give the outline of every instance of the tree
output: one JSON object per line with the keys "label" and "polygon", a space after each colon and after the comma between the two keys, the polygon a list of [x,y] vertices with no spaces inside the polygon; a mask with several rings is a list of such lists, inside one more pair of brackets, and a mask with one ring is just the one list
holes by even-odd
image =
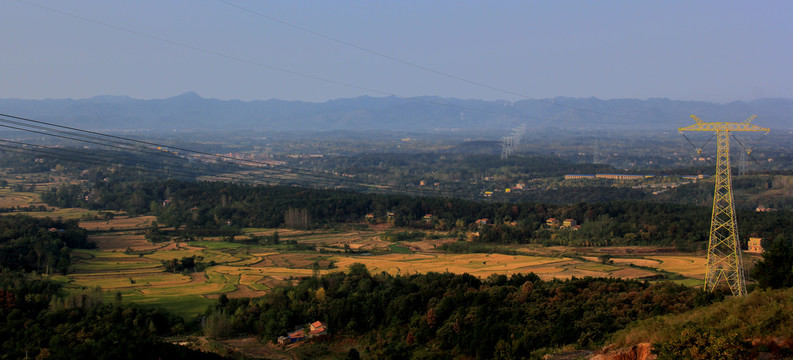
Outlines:
{"label": "tree", "polygon": [[729,335],[723,334],[714,334],[703,329],[688,328],[683,330],[679,336],[667,342],[662,342],[655,345],[654,351],[658,356],[658,360],[686,359],[701,360],[725,360],[748,359],[749,353],[747,344],[734,334]]}
{"label": "tree", "polygon": [[227,336],[231,333],[231,325],[230,316],[222,309],[213,312],[204,318],[203,324],[203,329],[204,335],[210,338],[215,339],[223,338]]}
{"label": "tree", "polygon": [[290,207],[285,213],[284,218],[285,225],[290,228],[309,229],[311,222],[311,217],[307,209],[304,208],[298,209]]}
{"label": "tree", "polygon": [[767,248],[763,254],[763,260],[759,261],[752,272],[753,277],[758,283],[761,287],[774,288],[793,287],[793,247],[788,240],[778,238]]}
{"label": "tree", "polygon": [[345,360],[359,360],[360,358],[360,356],[358,350],[355,348],[351,348],[348,352],[346,356],[345,355]]}

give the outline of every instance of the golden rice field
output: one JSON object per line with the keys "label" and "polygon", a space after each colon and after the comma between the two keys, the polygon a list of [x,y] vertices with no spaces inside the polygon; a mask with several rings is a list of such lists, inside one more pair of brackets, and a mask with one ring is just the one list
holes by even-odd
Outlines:
{"label": "golden rice field", "polygon": [[47,206],[42,202],[40,194],[29,192],[17,192],[7,188],[0,189],[0,208],[39,206],[46,206],[48,211],[26,212],[16,212],[13,214],[18,214],[29,215],[35,217],[45,217],[69,219],[79,219],[87,214],[92,215],[98,213],[94,211],[76,208],[58,208]]}
{"label": "golden rice field", "polygon": [[[278,229],[280,236],[331,249],[335,246],[370,249],[372,254],[358,254],[303,252],[288,251],[284,245],[266,247],[207,240],[186,242],[150,243],[143,238],[142,231],[154,219],[150,217],[129,218],[124,216],[108,221],[82,221],[82,226],[100,230],[90,238],[99,245],[96,250],[74,250],[73,270],[67,276],[58,276],[57,280],[68,283],[68,288],[100,287],[107,291],[108,298],[119,292],[123,299],[145,305],[157,305],[184,316],[192,316],[204,311],[221,293],[231,297],[252,297],[264,295],[274,287],[304,277],[336,271],[345,271],[352,263],[362,263],[373,273],[385,272],[394,275],[407,275],[431,272],[467,273],[482,278],[495,274],[508,275],[532,272],[544,279],[580,277],[615,277],[632,279],[651,278],[658,275],[652,268],[680,274],[689,278],[677,281],[696,286],[704,274],[704,260],[693,256],[661,255],[613,258],[613,264],[601,264],[596,256],[575,258],[534,251],[529,255],[477,254],[449,254],[433,250],[436,240],[404,243],[399,245],[414,251],[406,254],[387,252],[389,242],[383,242],[376,231],[314,232]],[[166,272],[161,262],[195,255],[206,263],[214,261],[216,265],[207,267],[204,271],[186,274]],[[272,234],[276,229],[245,229],[249,234]],[[126,254],[127,249],[144,252]]]}
{"label": "golden rice field", "polygon": [[22,192],[14,192],[10,189],[4,188],[6,189],[0,189],[0,207],[6,208],[19,206],[21,207],[25,207],[33,205],[44,205],[41,201],[40,195],[36,193]]}
{"label": "golden rice field", "polygon": [[686,277],[700,279],[704,279],[705,275],[706,258],[703,256],[681,256],[672,255],[668,256],[648,256],[645,258],[660,261],[660,265],[655,266],[659,269],[674,273],[680,274]]}

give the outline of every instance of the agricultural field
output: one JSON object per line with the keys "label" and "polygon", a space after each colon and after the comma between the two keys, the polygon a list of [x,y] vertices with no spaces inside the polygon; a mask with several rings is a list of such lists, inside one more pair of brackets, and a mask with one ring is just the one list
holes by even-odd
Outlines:
{"label": "agricultural field", "polygon": [[[55,280],[67,283],[67,289],[102,287],[109,299],[120,294],[123,300],[146,305],[159,306],[187,318],[202,312],[222,294],[232,298],[261,296],[274,287],[304,277],[324,274],[333,271],[345,271],[352,263],[362,263],[373,273],[385,272],[394,275],[405,275],[432,272],[466,273],[482,278],[491,276],[533,272],[543,279],[581,277],[615,277],[633,279],[657,279],[673,274],[675,282],[698,287],[704,277],[704,256],[671,252],[667,249],[646,248],[584,248],[525,246],[510,247],[512,255],[495,253],[449,254],[436,249],[443,244],[456,241],[455,237],[439,232],[427,233],[427,238],[408,241],[387,241],[389,232],[410,231],[382,225],[356,226],[339,230],[312,230],[245,228],[242,236],[271,236],[277,231],[282,244],[265,246],[226,242],[210,237],[195,241],[175,241],[152,243],[144,238],[144,231],[157,219],[153,216],[130,217],[122,213],[107,214],[83,209],[62,209],[47,206],[47,211],[24,213],[32,216],[77,219],[98,247],[93,250],[74,250],[73,267],[67,276],[52,276]],[[23,207],[44,205],[38,194],[0,189],[0,207]],[[163,263],[193,256],[200,262],[211,265],[198,271],[167,272]],[[317,251],[296,250],[287,244],[292,242],[313,246]],[[602,264],[600,255],[610,255],[609,261]]]}
{"label": "agricultural field", "polygon": [[0,208],[21,207],[44,205],[41,201],[40,195],[36,193],[26,192],[15,192],[8,188],[0,189]]}
{"label": "agricultural field", "polygon": [[[240,240],[248,236],[271,236],[277,231],[282,244],[264,246],[220,241],[220,237],[208,237],[195,241],[173,241],[153,243],[144,238],[144,232],[157,219],[153,216],[130,217],[123,213],[108,214],[82,209],[64,209],[46,207],[47,211],[25,213],[30,215],[80,219],[80,226],[88,230],[90,239],[99,246],[93,250],[73,250],[73,269],[65,276],[52,276],[56,280],[66,283],[67,289],[102,287],[109,300],[119,294],[123,300],[145,305],[158,306],[185,317],[191,317],[202,312],[222,294],[232,298],[262,296],[275,287],[305,277],[346,270],[352,263],[362,263],[373,273],[385,272],[394,275],[406,275],[433,272],[467,273],[482,278],[532,272],[544,279],[582,277],[611,277],[654,280],[665,278],[690,286],[700,286],[704,277],[705,258],[703,254],[680,254],[671,249],[644,247],[621,247],[603,248],[524,245],[504,247],[505,252],[460,254],[445,253],[437,249],[443,244],[457,241],[456,236],[440,232],[425,232],[426,237],[407,241],[390,241],[389,234],[411,231],[384,225],[357,225],[335,230],[308,230],[260,228],[243,228]],[[23,207],[43,205],[38,194],[0,189],[0,207]],[[204,265],[200,270],[166,271],[165,263],[193,256]],[[603,255],[608,255],[608,260],[603,262]]]}
{"label": "agricultural field", "polygon": [[22,208],[33,207],[43,207],[47,211],[15,211],[7,214],[16,214],[27,215],[35,217],[40,217],[61,218],[66,220],[73,219],[81,219],[96,216],[100,212],[77,208],[58,208],[49,206],[42,202],[40,194],[33,192],[24,192],[14,191],[8,188],[2,188],[0,191],[0,208],[11,208],[18,207]]}
{"label": "agricultural field", "polygon": [[[72,271],[68,275],[56,277],[71,289],[98,286],[107,291],[108,299],[120,294],[124,301],[160,306],[188,318],[201,312],[223,293],[232,298],[261,296],[274,287],[300,278],[323,274],[333,271],[345,271],[352,263],[362,263],[373,273],[385,272],[394,275],[406,275],[431,272],[467,273],[482,278],[491,276],[533,272],[544,279],[580,277],[615,277],[633,279],[657,279],[667,273],[678,274],[676,281],[695,286],[704,278],[704,257],[668,253],[654,249],[606,249],[547,247],[515,247],[515,254],[508,255],[495,253],[449,254],[436,249],[438,244],[456,240],[447,238],[400,242],[382,241],[383,229],[361,229],[341,231],[308,231],[281,229],[243,229],[245,234],[270,235],[277,230],[282,240],[293,240],[300,244],[314,245],[318,251],[294,250],[287,244],[263,246],[226,242],[209,238],[198,241],[173,241],[153,244],[144,238],[143,231],[155,219],[151,217],[128,217],[121,214],[110,220],[83,220],[80,225],[91,231],[90,239],[99,245],[95,250],[74,250]],[[193,256],[201,263],[214,264],[199,271],[168,272],[163,263]],[[610,263],[601,263],[597,255],[604,253],[615,254]],[[580,256],[580,251],[595,251],[590,255]]]}

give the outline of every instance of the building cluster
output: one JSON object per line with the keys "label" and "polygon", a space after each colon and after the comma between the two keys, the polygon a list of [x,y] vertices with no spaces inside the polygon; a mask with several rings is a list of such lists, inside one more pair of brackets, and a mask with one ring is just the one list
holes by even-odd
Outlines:
{"label": "building cluster", "polygon": [[[595,175],[587,174],[568,174],[564,175],[564,180],[589,179],[600,179],[623,180],[636,180],[656,177],[656,175],[644,174],[593,174]],[[682,178],[684,179],[691,180],[704,179],[704,175],[683,175]],[[664,175],[665,178],[669,175]]]}
{"label": "building cluster", "polygon": [[776,209],[772,208],[768,208],[764,206],[761,204],[754,210],[757,212],[769,212],[776,211]]}
{"label": "building cluster", "polygon": [[287,336],[282,336],[278,338],[278,344],[285,345],[298,342],[308,338],[310,338],[327,335],[327,324],[323,322],[319,321],[315,321],[309,325],[308,332],[303,327],[299,328],[294,331],[287,334]]}
{"label": "building cluster", "polygon": [[562,221],[558,219],[554,218],[550,218],[546,220],[546,226],[550,229],[566,229],[576,231],[582,227],[576,223],[578,222],[574,219],[566,219]]}
{"label": "building cluster", "polygon": [[487,218],[483,218],[475,221],[475,225],[479,226],[482,225],[486,225],[491,224],[491,221]]}
{"label": "building cluster", "polygon": [[[498,193],[502,192],[507,194],[514,191],[525,190],[530,190],[525,183],[517,183],[511,187],[507,187],[502,189],[498,188],[491,190],[481,192],[480,195],[484,197],[493,197],[494,193]],[[486,181],[490,178],[485,178]]]}

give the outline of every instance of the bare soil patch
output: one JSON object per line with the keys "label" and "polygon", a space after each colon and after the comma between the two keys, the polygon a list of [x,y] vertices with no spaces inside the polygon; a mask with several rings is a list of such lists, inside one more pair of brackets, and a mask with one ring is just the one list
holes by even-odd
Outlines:
{"label": "bare soil patch", "polygon": [[[639,266],[652,267],[658,266],[661,262],[657,260],[649,259],[642,259],[620,258],[612,258],[608,260],[614,263],[614,264],[623,265],[631,264]],[[592,256],[582,257],[586,260],[594,262],[599,262],[600,260],[599,258]]]}
{"label": "bare soil patch", "polygon": [[123,234],[115,234],[113,235],[89,235],[88,239],[96,243],[99,250],[110,251],[123,251],[128,248],[136,251],[153,250],[158,249],[164,245],[160,244],[153,244],[146,240],[143,235]]}
{"label": "bare soil patch", "polygon": [[204,272],[196,272],[188,274],[191,278],[191,282],[198,283],[202,283],[207,281],[207,279]]}
{"label": "bare soil patch", "polygon": [[252,267],[282,267],[289,268],[312,269],[314,262],[317,262],[320,268],[327,268],[330,263],[330,257],[325,256],[319,257],[313,254],[271,254],[262,257],[262,260],[249,266]]}
{"label": "bare soil patch", "polygon": [[149,227],[152,221],[156,221],[156,216],[140,216],[136,217],[120,216],[113,219],[107,220],[86,220],[80,221],[80,226],[88,230],[98,231],[102,231],[117,230],[126,230],[143,229]]}
{"label": "bare soil patch", "polygon": [[457,242],[457,239],[451,238],[442,239],[424,240],[416,242],[410,242],[402,243],[402,245],[407,247],[414,251],[418,251],[423,252],[430,251],[434,250],[444,244]]}
{"label": "bare soil patch", "polygon": [[[264,296],[268,291],[255,290],[246,285],[238,284],[235,290],[230,292],[223,292],[229,298],[251,298]],[[206,298],[211,299],[215,299],[219,298],[220,294],[211,294],[205,295]]]}

